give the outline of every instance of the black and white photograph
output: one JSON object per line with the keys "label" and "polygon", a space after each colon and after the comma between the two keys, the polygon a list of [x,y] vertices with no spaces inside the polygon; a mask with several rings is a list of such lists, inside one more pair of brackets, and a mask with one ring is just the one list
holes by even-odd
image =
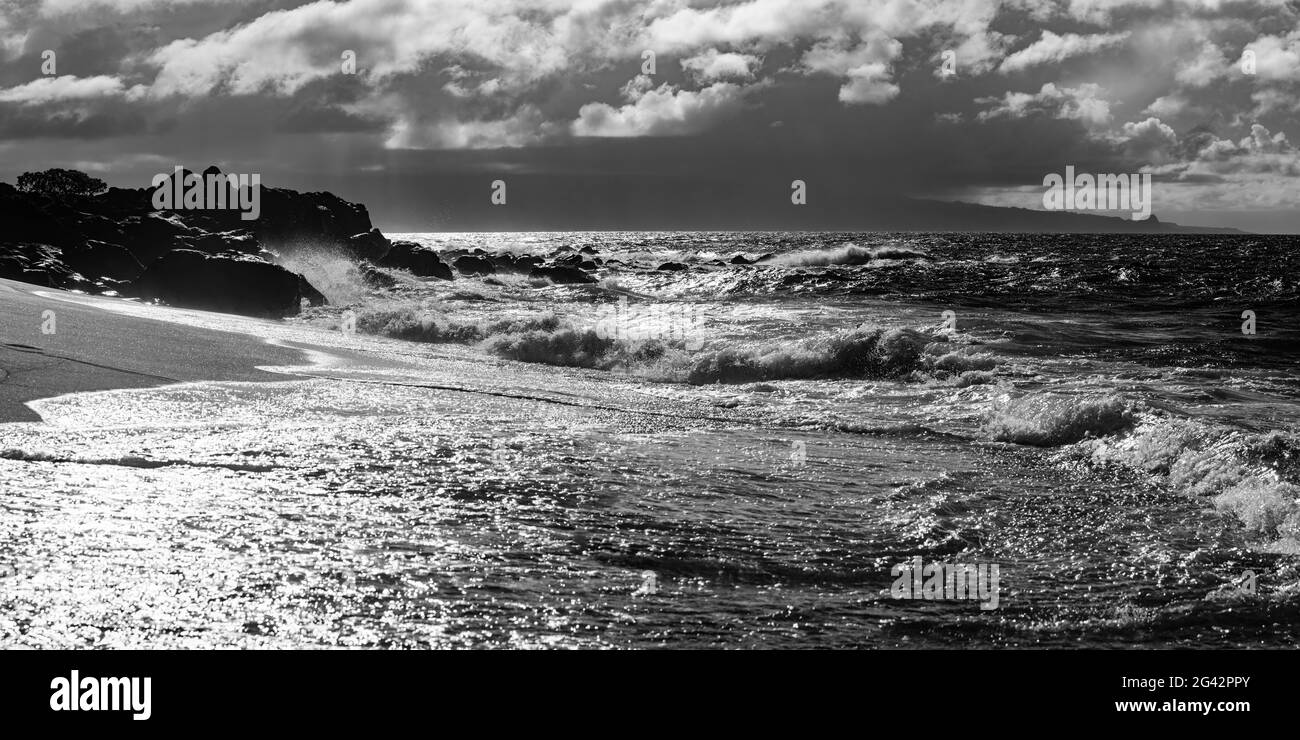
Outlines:
{"label": "black and white photograph", "polygon": [[[1044,672],[1058,653],[1218,653],[1215,672],[1121,671],[1095,679],[1117,698],[1087,712],[1248,716],[1258,675],[1223,658],[1296,648],[1300,630],[1300,2],[1269,0],[0,0],[0,648],[37,656],[223,654],[255,674],[309,651],[325,666],[349,653],[524,651],[922,651],[1033,651]],[[166,710],[130,669],[97,673],[73,661],[32,677],[42,713],[105,711],[143,721]]]}

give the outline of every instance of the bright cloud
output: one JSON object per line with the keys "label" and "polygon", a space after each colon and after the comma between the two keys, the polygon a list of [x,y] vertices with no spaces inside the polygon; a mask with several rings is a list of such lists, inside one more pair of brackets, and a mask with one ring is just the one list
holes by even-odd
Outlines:
{"label": "bright cloud", "polygon": [[701,81],[712,81],[724,79],[732,79],[745,80],[752,79],[761,62],[757,56],[737,53],[721,53],[711,47],[705,53],[681,60],[681,66]]}
{"label": "bright cloud", "polygon": [[979,119],[985,121],[1001,118],[1023,118],[1036,114],[1045,115],[1057,118],[1077,120],[1090,127],[1102,127],[1110,123],[1111,118],[1109,102],[1102,97],[1103,91],[1096,83],[1086,83],[1073,88],[1062,88],[1051,82],[1044,84],[1038,93],[1026,93],[1008,92],[1001,98],[981,98],[976,101],[991,107],[979,114]]}
{"label": "bright cloud", "polygon": [[1128,33],[1083,35],[1072,33],[1058,35],[1049,30],[1044,30],[1038,41],[1006,58],[998,68],[1003,73],[1020,71],[1036,66],[1059,62],[1067,58],[1090,54],[1105,48],[1117,45],[1127,39]]}
{"label": "bright cloud", "polygon": [[69,75],[56,77],[42,77],[28,83],[0,91],[0,101],[28,105],[35,105],[74,100],[83,100],[122,96],[130,93],[117,78],[106,76],[84,78]]}
{"label": "bright cloud", "polygon": [[577,119],[571,125],[572,133],[577,136],[620,137],[655,135],[680,135],[700,132],[716,119],[738,110],[741,106],[744,88],[732,83],[720,82],[698,91],[682,90],[667,84],[651,89],[649,77],[640,76],[624,88],[629,102],[617,108],[604,103],[592,103],[582,106]]}

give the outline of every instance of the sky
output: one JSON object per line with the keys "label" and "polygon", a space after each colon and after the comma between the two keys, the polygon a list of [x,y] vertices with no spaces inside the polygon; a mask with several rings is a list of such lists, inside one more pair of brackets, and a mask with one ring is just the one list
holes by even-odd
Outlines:
{"label": "sky", "polygon": [[[819,213],[853,214],[888,208],[896,195],[1042,209],[1044,177],[1073,165],[1077,172],[1152,175],[1154,212],[1164,222],[1300,234],[1300,67],[1300,2],[1293,0],[776,0],[370,0],[295,2],[288,0],[0,0],[0,179],[12,183],[20,172],[58,166],[89,171],[114,186],[140,187],[177,165],[262,175],[263,184],[332,192],[365,204],[384,231],[526,230],[536,228],[672,228],[701,223],[737,227],[816,224]],[[808,212],[791,202],[793,180],[804,181]],[[504,205],[491,202],[496,180],[506,184]]]}

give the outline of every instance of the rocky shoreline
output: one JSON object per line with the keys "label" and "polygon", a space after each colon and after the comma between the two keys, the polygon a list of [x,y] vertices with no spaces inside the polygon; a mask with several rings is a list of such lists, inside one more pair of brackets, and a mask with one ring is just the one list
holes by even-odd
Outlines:
{"label": "rocky shoreline", "polygon": [[[377,268],[403,269],[419,277],[453,280],[457,274],[471,276],[513,272],[564,283],[589,283],[598,264],[586,255],[557,255],[553,261],[537,257],[458,252],[442,255],[411,242],[391,241],[374,226],[364,205],[348,202],[328,192],[301,193],[283,188],[261,187],[259,217],[244,221],[237,209],[155,209],[152,188],[111,188],[97,195],[55,195],[25,191],[0,182],[0,277],[54,288],[162,302],[174,306],[266,317],[294,316],[304,307],[329,302],[305,277],[282,266],[280,258],[305,250],[340,253],[356,262],[364,275],[381,284],[385,277]],[[203,177],[222,174],[215,166],[203,171]]]}

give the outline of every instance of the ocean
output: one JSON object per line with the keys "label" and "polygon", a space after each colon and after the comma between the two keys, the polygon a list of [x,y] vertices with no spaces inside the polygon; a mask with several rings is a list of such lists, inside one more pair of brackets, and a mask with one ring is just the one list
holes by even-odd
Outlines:
{"label": "ocean", "polygon": [[[332,301],[280,323],[114,301],[111,310],[253,335],[310,351],[284,383],[199,383],[65,396],[33,403],[46,422],[0,425],[1,643],[45,647],[457,647],[690,648],[1295,646],[1300,639],[1300,257],[1294,236],[622,233],[389,234],[454,256],[551,255],[591,261],[596,283],[558,284],[511,270],[441,282],[391,270],[368,279],[342,256],[306,251],[283,257]],[[924,582],[968,565],[997,603]]]}

